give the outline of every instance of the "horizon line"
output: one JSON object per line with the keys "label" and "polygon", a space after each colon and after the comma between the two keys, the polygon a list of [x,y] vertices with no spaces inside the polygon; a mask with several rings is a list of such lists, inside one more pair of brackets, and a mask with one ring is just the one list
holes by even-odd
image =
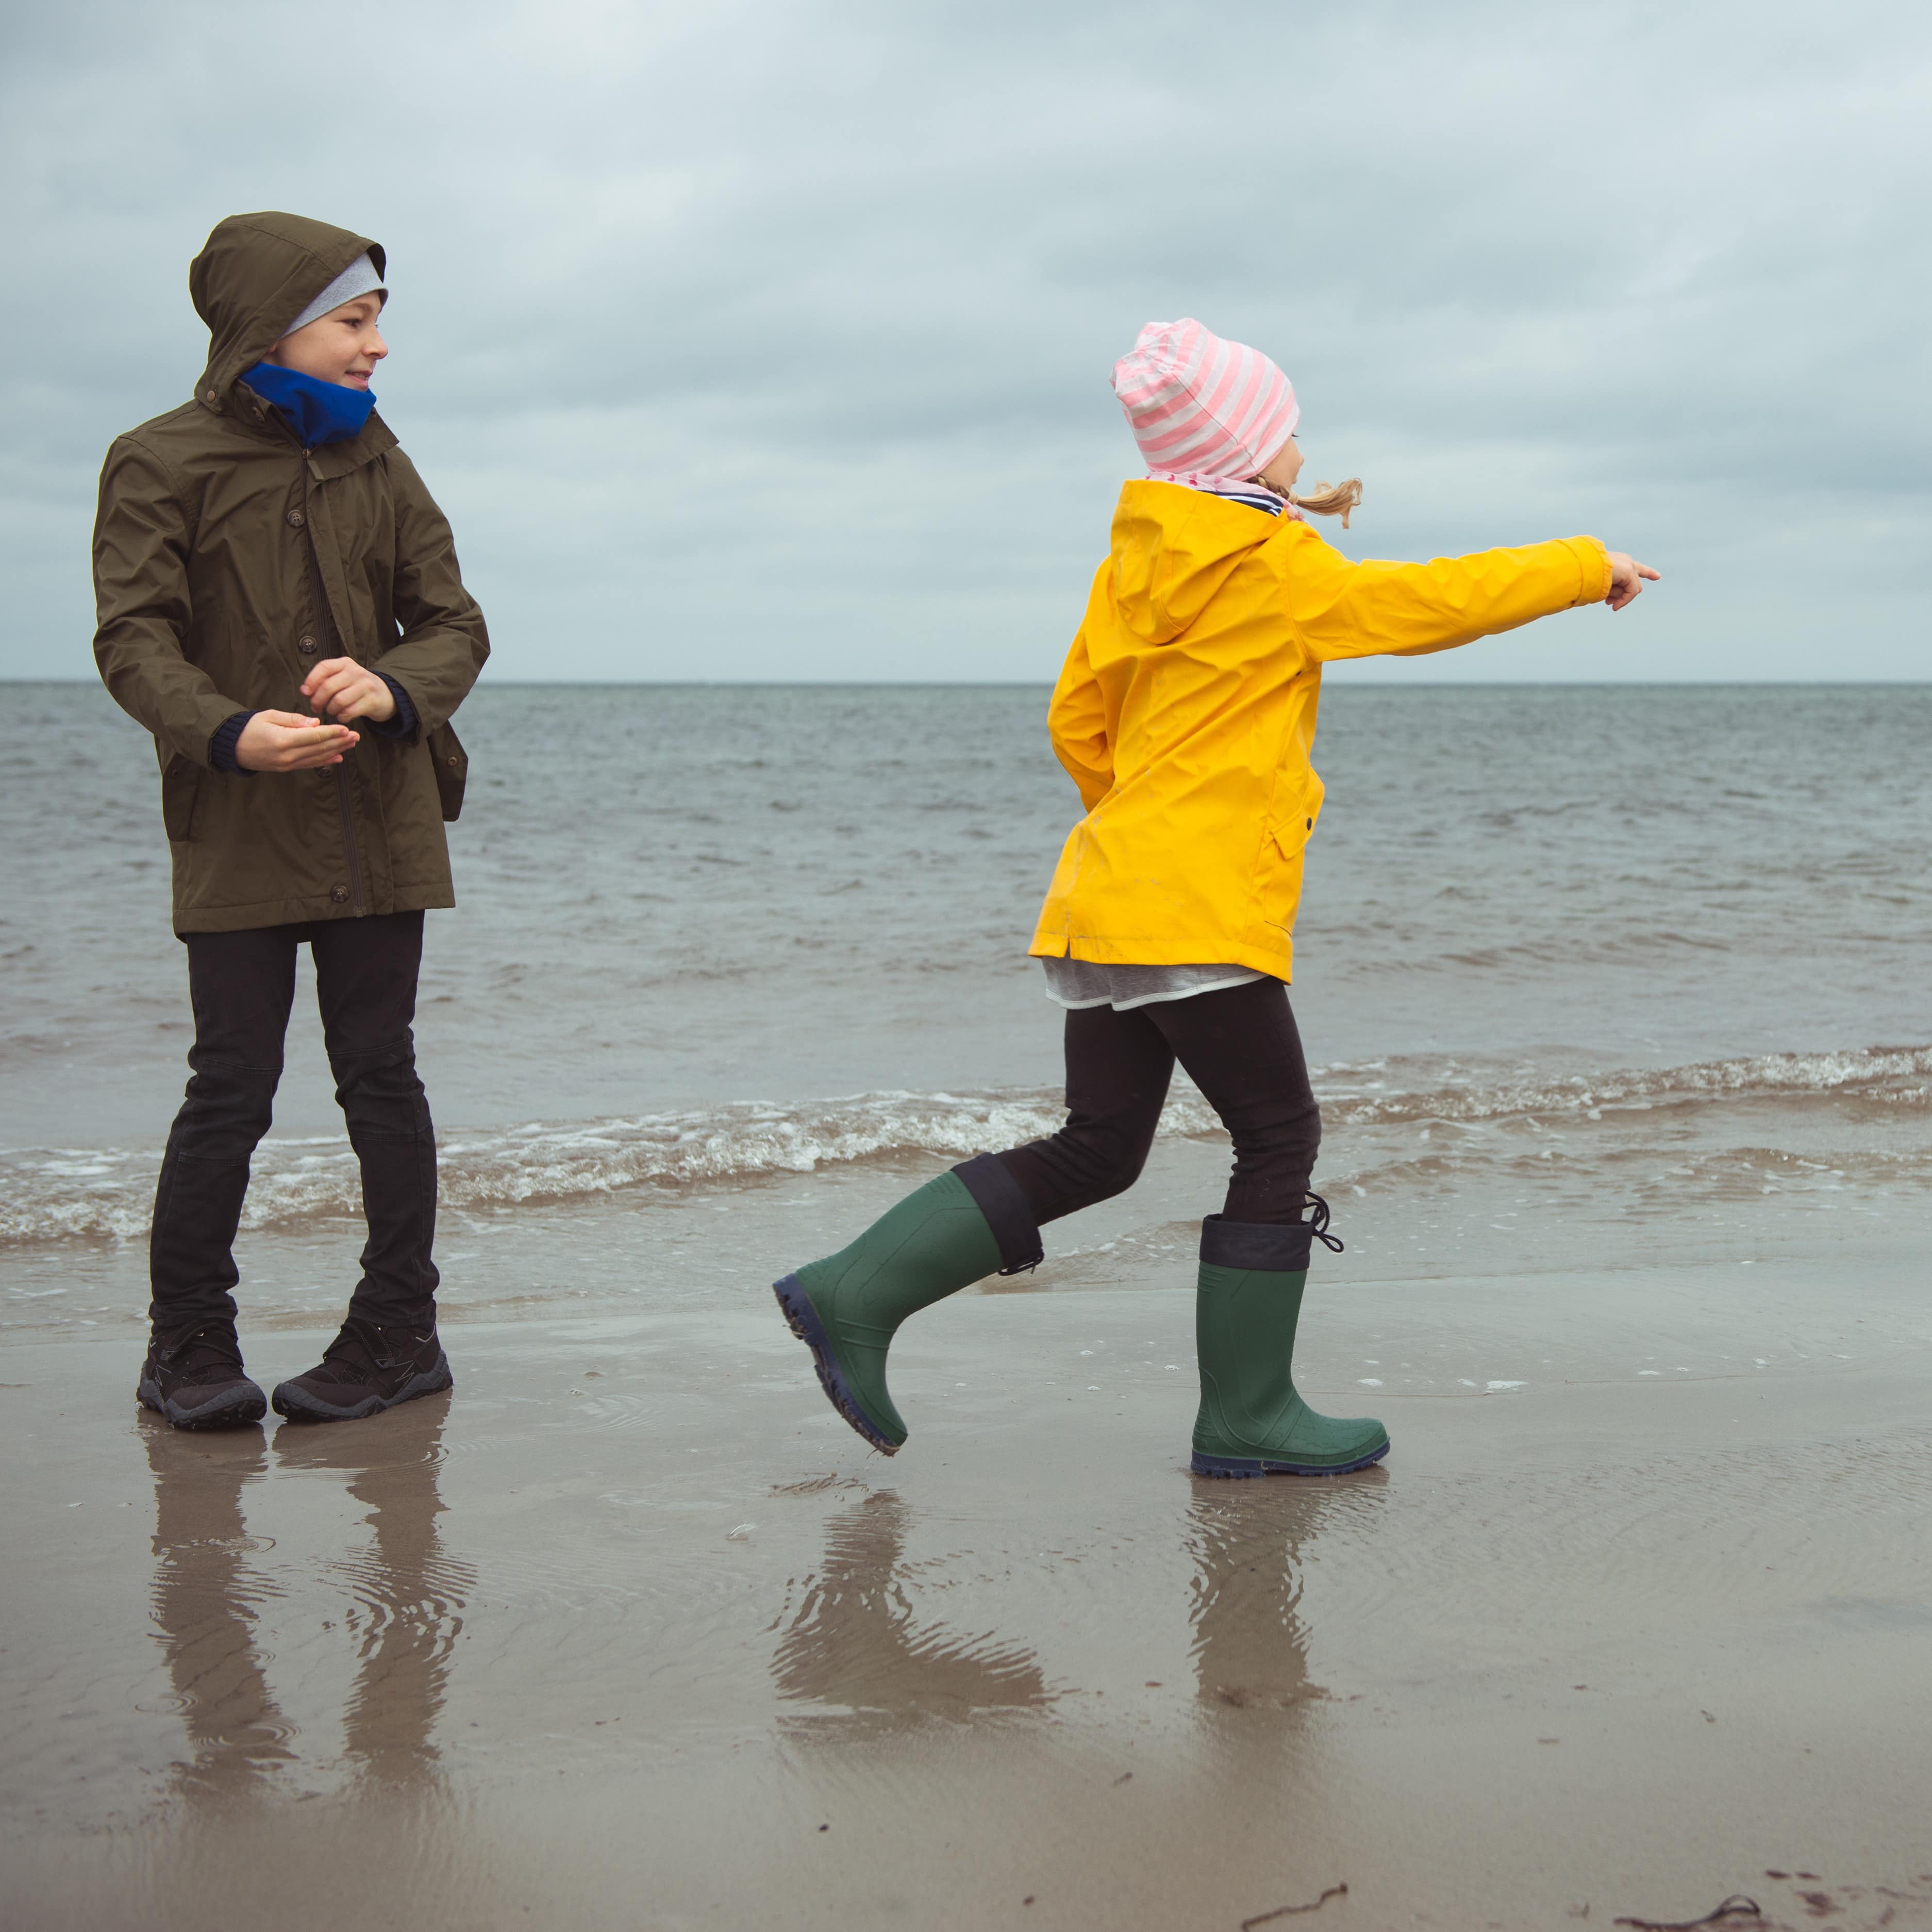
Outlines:
{"label": "horizon line", "polygon": [[[1696,679],[1598,680],[1569,679],[1452,680],[1343,677],[1328,680],[1329,686],[1397,692],[1415,689],[1619,690],[1623,689],[1910,689],[1932,688],[1932,678]],[[736,689],[1052,690],[1055,680],[818,679],[734,678],[532,678],[485,676],[474,686],[533,690]],[[98,678],[86,676],[38,676],[0,674],[0,688],[42,686],[105,688]]]}

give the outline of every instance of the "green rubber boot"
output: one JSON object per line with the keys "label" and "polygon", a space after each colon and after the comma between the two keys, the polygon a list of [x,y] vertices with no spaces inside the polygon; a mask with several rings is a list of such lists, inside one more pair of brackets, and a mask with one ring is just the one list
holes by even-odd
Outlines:
{"label": "green rubber boot", "polygon": [[774,1292],[793,1331],[811,1348],[820,1381],[832,1405],[858,1433],[888,1456],[895,1454],[908,1433],[887,1390],[886,1367],[889,1346],[898,1326],[912,1313],[992,1274],[1016,1274],[1040,1259],[1038,1229],[1017,1184],[993,1156],[980,1156],[928,1183],[898,1204],[838,1254],[805,1265],[774,1284]]}
{"label": "green rubber boot", "polygon": [[1234,1223],[1214,1215],[1204,1222],[1197,1296],[1197,1349],[1202,1395],[1192,1440],[1192,1472],[1214,1477],[1340,1474],[1365,1467],[1385,1456],[1390,1444],[1383,1424],[1372,1418],[1332,1419],[1310,1409],[1291,1379],[1293,1347],[1313,1237],[1339,1248],[1340,1242],[1326,1234],[1327,1205],[1312,1196],[1316,1215],[1310,1222],[1285,1226]]}

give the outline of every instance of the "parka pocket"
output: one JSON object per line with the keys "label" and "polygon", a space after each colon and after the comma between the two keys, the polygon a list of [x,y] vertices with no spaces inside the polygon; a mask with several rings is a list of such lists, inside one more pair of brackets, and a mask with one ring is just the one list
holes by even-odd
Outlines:
{"label": "parka pocket", "polygon": [[446,723],[428,734],[425,742],[432,758],[442,818],[446,822],[454,822],[459,817],[466,788],[467,764],[466,755],[452,728]]}
{"label": "parka pocket", "polygon": [[172,757],[162,771],[162,806],[166,836],[171,843],[190,843],[193,836],[193,822],[204,776],[203,767],[182,757]]}

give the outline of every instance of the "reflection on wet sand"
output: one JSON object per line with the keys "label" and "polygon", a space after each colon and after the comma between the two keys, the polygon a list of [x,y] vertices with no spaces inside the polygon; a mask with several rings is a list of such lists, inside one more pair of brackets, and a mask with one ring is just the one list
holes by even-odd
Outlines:
{"label": "reflection on wet sand", "polygon": [[1189,1531],[1196,1565],[1190,1611],[1198,1706],[1209,1720],[1225,1729],[1244,1712],[1291,1712],[1324,1694],[1307,1674],[1308,1630],[1300,1615],[1302,1552],[1326,1517],[1360,1506],[1387,1486],[1387,1473],[1378,1468],[1347,1478],[1222,1481],[1197,1478],[1189,1513]]}
{"label": "reflection on wet sand", "polygon": [[790,1735],[862,1736],[869,1741],[936,1719],[1042,1709],[1053,1699],[1033,1651],[986,1634],[962,1635],[940,1622],[917,1622],[908,1590],[904,1549],[910,1514],[896,1492],[882,1490],[834,1516],[827,1525],[824,1561],[806,1581],[802,1602],[781,1637],[771,1666],[780,1696],[839,1708],[785,1720]]}
{"label": "reflection on wet sand", "polygon": [[[433,1398],[376,1422],[277,1432],[272,1461],[274,1472],[334,1472],[346,1477],[348,1495],[369,1508],[370,1548],[334,1558],[326,1568],[350,1599],[343,1621],[359,1640],[357,1670],[344,1713],[344,1744],[358,1787],[440,1787],[434,1731],[444,1702],[449,1661],[475,1573],[441,1550],[436,1521],[444,1509],[436,1487],[446,1399]],[[278,1768],[296,1761],[295,1727],[279,1708],[255,1632],[261,1604],[283,1594],[276,1582],[250,1560],[275,1547],[275,1538],[251,1530],[242,1507],[244,1489],[268,1476],[272,1465],[260,1431],[191,1438],[156,1426],[144,1431],[157,1501],[152,1614],[194,1756],[177,1768],[176,1785],[193,1802],[267,1792]],[[273,1490],[255,1498],[256,1519],[273,1517]]]}
{"label": "reflection on wet sand", "polygon": [[262,1787],[278,1766],[291,1760],[290,1727],[275,1706],[253,1636],[259,1604],[280,1592],[248,1559],[272,1545],[250,1537],[241,1505],[244,1487],[263,1477],[268,1465],[261,1431],[254,1429],[192,1439],[161,1425],[144,1424],[147,1454],[156,1486],[155,1570],[151,1600],[178,1712],[186,1727],[193,1757],[176,1766],[173,1781],[186,1792],[235,1797]]}
{"label": "reflection on wet sand", "polygon": [[442,1550],[436,1520],[444,1511],[437,1482],[448,1397],[433,1397],[384,1417],[372,1428],[355,1424],[278,1431],[275,1446],[278,1468],[292,1471],[336,1471],[349,1476],[348,1495],[368,1508],[374,1543],[367,1550],[339,1557],[328,1568],[351,1599],[345,1622],[359,1640],[358,1670],[344,1712],[344,1744],[360,1784],[390,1790],[440,1783],[440,1761],[432,1736],[444,1702],[452,1654],[462,1627],[462,1609],[476,1581],[474,1569]]}
{"label": "reflection on wet sand", "polygon": [[[895,1491],[878,1490],[832,1516],[826,1524],[824,1562],[804,1582],[802,1600],[784,1624],[771,1665],[780,1696],[834,1708],[786,1720],[788,1732],[873,1738],[931,1720],[1039,1710],[1055,1700],[1031,1648],[989,1633],[966,1635],[915,1611],[920,1568],[905,1558],[910,1512]],[[1214,1731],[1229,1737],[1283,1735],[1282,1720],[1325,1694],[1309,1678],[1307,1629],[1300,1613],[1304,1552],[1326,1519],[1375,1504],[1388,1478],[1378,1468],[1348,1478],[1317,1481],[1197,1482],[1180,1526],[1194,1568],[1186,1604],[1198,1708]]]}

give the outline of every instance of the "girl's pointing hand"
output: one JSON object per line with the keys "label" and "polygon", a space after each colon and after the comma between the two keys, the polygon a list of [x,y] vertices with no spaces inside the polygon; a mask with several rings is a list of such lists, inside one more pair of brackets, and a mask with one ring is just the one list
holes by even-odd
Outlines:
{"label": "girl's pointing hand", "polygon": [[1621,610],[1640,594],[1643,581],[1660,581],[1659,572],[1636,560],[1628,554],[1612,552],[1608,554],[1612,572],[1611,584],[1606,601],[1612,611]]}

